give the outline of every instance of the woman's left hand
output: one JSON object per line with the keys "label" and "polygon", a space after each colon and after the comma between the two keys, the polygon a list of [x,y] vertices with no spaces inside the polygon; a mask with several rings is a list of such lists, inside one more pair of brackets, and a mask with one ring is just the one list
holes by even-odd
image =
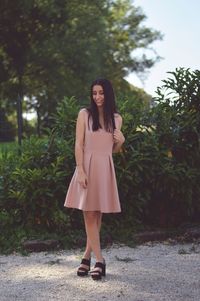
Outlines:
{"label": "woman's left hand", "polygon": [[114,139],[114,143],[121,144],[122,146],[123,142],[124,144],[125,138],[122,132],[120,131],[122,130],[116,129],[115,128],[113,137]]}

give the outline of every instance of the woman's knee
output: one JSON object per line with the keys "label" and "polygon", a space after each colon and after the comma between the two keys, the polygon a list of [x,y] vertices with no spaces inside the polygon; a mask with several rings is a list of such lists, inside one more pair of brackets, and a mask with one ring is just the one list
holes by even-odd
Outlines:
{"label": "woman's knee", "polygon": [[96,211],[84,211],[84,218],[86,222],[91,224],[95,223],[96,224],[98,220],[99,216],[98,212]]}

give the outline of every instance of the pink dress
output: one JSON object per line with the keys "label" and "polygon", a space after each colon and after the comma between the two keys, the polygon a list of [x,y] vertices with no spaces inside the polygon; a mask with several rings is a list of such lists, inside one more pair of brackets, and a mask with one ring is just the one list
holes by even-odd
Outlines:
{"label": "pink dress", "polygon": [[[90,120],[90,128],[88,128],[88,113],[86,109],[81,109],[85,111],[85,134],[84,145],[83,166],[88,179],[87,188],[83,188],[77,181],[77,170],[76,168],[69,186],[64,205],[66,207],[79,209],[85,211],[99,211],[103,213],[110,213],[121,212],[120,204],[115,173],[112,155],[113,141],[113,134],[105,131],[104,129],[100,129],[97,131],[92,131],[91,122],[91,117]],[[115,120],[116,128],[119,128],[119,121],[118,114],[115,114]]]}

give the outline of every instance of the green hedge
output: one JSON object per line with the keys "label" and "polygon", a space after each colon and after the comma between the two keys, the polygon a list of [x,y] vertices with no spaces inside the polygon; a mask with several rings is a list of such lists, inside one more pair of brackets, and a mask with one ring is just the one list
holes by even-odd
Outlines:
{"label": "green hedge", "polygon": [[[116,238],[120,239],[129,238],[131,233],[139,226],[148,225],[167,227],[173,227],[185,222],[198,221],[200,214],[200,151],[199,146],[200,136],[200,90],[199,86],[200,72],[181,69],[176,70],[157,92],[158,97],[153,101],[151,107],[142,104],[139,100],[131,99],[125,99],[118,101],[119,110],[123,117],[123,130],[126,140],[122,153],[113,155],[115,163],[122,209],[122,214],[117,215],[105,215],[102,233],[105,239]],[[52,118],[53,129],[46,131],[46,136],[41,139],[32,137],[23,141],[21,158],[18,155],[17,148],[10,151],[1,151],[0,158],[0,219],[1,235],[0,240],[1,250],[12,248],[22,239],[32,236],[55,236],[60,238],[64,245],[82,244],[84,230],[82,217],[80,211],[63,208],[63,205],[68,185],[70,181],[75,167],[74,152],[74,139],[76,118],[80,107],[74,98],[65,98],[60,104],[55,114]]]}

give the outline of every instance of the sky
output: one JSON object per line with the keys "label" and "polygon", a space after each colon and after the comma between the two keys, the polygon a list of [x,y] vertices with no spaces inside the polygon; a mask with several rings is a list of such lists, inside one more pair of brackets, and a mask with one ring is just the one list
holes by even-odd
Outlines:
{"label": "sky", "polygon": [[200,0],[194,0],[134,0],[133,4],[140,7],[147,18],[142,24],[146,26],[160,31],[163,35],[163,40],[155,42],[151,45],[162,59],[148,71],[147,78],[143,83],[135,74],[130,74],[127,78],[128,81],[134,85],[143,88],[148,93],[155,96],[155,91],[157,87],[162,85],[162,80],[166,79],[170,76],[166,71],[175,71],[175,68],[180,67],[191,68],[191,70],[200,69],[200,19],[199,15],[200,9]]}

